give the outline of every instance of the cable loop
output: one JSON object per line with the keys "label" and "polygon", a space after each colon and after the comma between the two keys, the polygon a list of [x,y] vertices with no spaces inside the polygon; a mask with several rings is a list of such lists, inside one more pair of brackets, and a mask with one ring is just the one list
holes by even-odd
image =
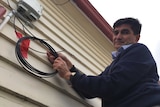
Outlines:
{"label": "cable loop", "polygon": [[24,40],[28,40],[29,39],[34,41],[35,40],[39,41],[41,43],[52,53],[55,58],[59,57],[58,56],[57,52],[54,50],[55,49],[51,47],[48,43],[43,40],[36,37],[28,36],[26,36],[21,38],[17,41],[16,45],[15,50],[16,57],[18,61],[24,69],[28,71],[28,72],[40,77],[41,77],[41,78],[54,76],[57,72],[58,71],[56,71],[49,73],[44,72],[37,69],[28,63],[22,55],[20,48],[21,44]]}

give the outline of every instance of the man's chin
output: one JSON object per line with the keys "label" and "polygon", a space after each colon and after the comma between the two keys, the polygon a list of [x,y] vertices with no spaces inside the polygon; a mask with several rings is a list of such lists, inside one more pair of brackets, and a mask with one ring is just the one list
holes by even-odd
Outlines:
{"label": "man's chin", "polygon": [[115,47],[116,51],[117,50],[121,47]]}
{"label": "man's chin", "polygon": [[114,47],[116,47],[114,48],[118,50],[122,45],[123,44],[119,45],[115,45]]}

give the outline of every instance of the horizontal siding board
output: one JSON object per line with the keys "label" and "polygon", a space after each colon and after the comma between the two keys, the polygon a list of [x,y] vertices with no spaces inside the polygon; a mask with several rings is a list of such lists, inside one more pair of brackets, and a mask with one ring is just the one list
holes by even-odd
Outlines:
{"label": "horizontal siding board", "polygon": [[49,107],[45,105],[32,99],[28,98],[24,96],[18,95],[17,93],[13,93],[12,91],[0,86],[0,105],[3,107]]}
{"label": "horizontal siding board", "polygon": [[[76,99],[75,99],[70,96],[68,96],[65,94],[64,93],[68,86],[66,85],[62,87],[64,88],[62,91],[62,89],[57,90],[57,89],[50,86],[46,84],[45,84],[41,81],[28,75],[24,75],[24,73],[23,73],[17,69],[13,67],[8,67],[10,66],[2,61],[0,61],[1,67],[3,64],[3,68],[0,68],[0,79],[1,87],[6,87],[4,88],[10,89],[15,92],[18,93],[19,93],[31,99],[34,99],[35,101],[42,102],[42,104],[46,105],[50,107],[64,107],[68,105],[69,106],[73,105],[77,105],[77,107],[82,107],[87,105],[87,103],[80,101],[76,101]],[[3,80],[7,78],[10,78],[4,81]],[[63,90],[64,90],[64,92],[62,92]],[[71,103],[66,103],[69,102]],[[63,104],[62,102],[63,100]],[[87,106],[89,107],[89,105]]]}
{"label": "horizontal siding board", "polygon": [[[91,43],[85,40],[85,38],[88,38],[86,37],[86,34],[83,35],[81,35],[81,32],[77,34],[74,34],[74,35],[72,34],[72,35],[70,35],[70,37],[73,35],[75,37],[75,36],[78,36],[76,38],[79,38],[76,40],[76,42],[79,42],[79,44],[81,47],[83,46],[83,49],[84,47],[87,47],[85,50],[86,51],[90,52],[89,55],[87,57],[89,56],[90,57],[94,53],[94,55],[98,56],[96,54],[100,51],[96,51],[96,52],[91,51],[92,48],[93,48],[93,50],[96,50],[94,49],[95,45],[94,46],[93,45],[91,46],[89,43]],[[97,58],[97,60],[96,60],[98,62],[98,59],[100,59],[101,58],[101,59],[104,59],[104,57],[102,58],[100,57],[100,58]],[[89,44],[90,48],[88,48],[86,44]],[[63,21],[63,23],[67,23],[68,21]],[[72,29],[72,32],[74,29]],[[84,39],[83,36],[85,36]],[[66,27],[66,29],[68,28]],[[66,24],[69,25],[69,24]],[[75,27],[72,27],[75,28]],[[102,62],[103,60],[101,61]],[[81,46],[81,45],[83,45]],[[84,53],[82,52],[82,53]],[[93,59],[93,57],[92,58]],[[53,12],[54,13],[54,12]],[[91,39],[90,39],[91,40]],[[84,42],[83,42],[84,41]],[[87,55],[87,54],[86,54]],[[92,62],[93,62],[93,61]],[[94,62],[95,62],[95,61]]]}
{"label": "horizontal siding board", "polygon": [[[64,26],[60,25],[55,25],[60,28],[58,29],[62,32],[64,32],[64,34],[57,34],[57,36],[61,36],[61,40],[65,40],[62,42],[66,42],[67,44],[68,45],[73,48],[75,49],[73,50],[77,49],[75,50],[80,53],[81,51],[81,56],[83,52],[84,53],[86,53],[86,50],[90,50],[88,49],[83,50],[85,49],[83,48],[86,48],[85,43],[79,41],[83,41],[80,39],[76,39],[75,36],[79,34],[72,34],[71,32],[75,31],[73,30],[75,29],[71,29],[71,31],[69,32],[66,30],[68,26],[66,28],[66,25],[64,29]],[[65,22],[69,22],[67,21],[63,21],[63,25]],[[89,55],[85,57],[90,58],[89,57],[91,56]],[[53,29],[55,28],[51,27],[49,28],[53,28]],[[63,43],[61,43],[62,45],[63,47]],[[49,19],[52,20],[52,19],[53,18]],[[66,48],[66,49],[70,50],[67,48]],[[92,62],[94,61],[89,61]],[[56,33],[58,33],[57,31]],[[64,46],[66,46],[65,44]],[[83,56],[84,58],[85,56]],[[88,60],[90,59],[86,59]],[[84,60],[83,62],[85,62]]]}
{"label": "horizontal siding board", "polygon": [[[98,36],[103,34],[97,34],[97,31],[95,34],[95,28],[93,31],[92,26],[89,27],[87,26],[87,31],[83,34],[82,34],[83,32],[78,33],[81,34],[83,35],[79,36],[78,34],[78,37],[83,37],[84,36],[86,38],[89,38],[87,37],[88,36],[90,36],[89,39],[87,40],[94,41],[95,44],[97,40],[98,39],[93,38],[93,36],[94,35],[99,38],[103,37],[103,39],[101,39],[100,44],[101,43],[103,43],[101,41],[104,40],[105,40],[105,44],[107,43],[108,45],[107,44],[106,46],[110,46],[111,45],[109,41],[109,43],[109,45],[108,43],[108,42],[106,42],[106,38],[102,36]],[[71,15],[74,13],[71,11],[73,10],[74,12],[75,8],[74,10],[72,9],[68,9],[69,10],[71,10],[70,14],[71,12],[71,14],[68,15],[67,13],[68,17],[69,17],[74,20],[71,21],[74,22],[75,22],[74,25],[76,24],[76,26],[77,26],[83,22],[85,21],[83,20],[79,20],[77,19],[82,19],[80,15],[80,18],[75,18],[77,15]],[[94,34],[92,35],[88,35],[87,36],[86,35],[85,33],[89,31],[88,30],[91,30],[92,32],[92,34]],[[108,54],[108,50],[110,49],[111,48],[108,48],[107,50],[105,49]],[[81,29],[83,29],[84,32],[85,30],[84,28],[86,27],[82,28],[82,26]],[[67,10],[66,8],[63,10],[66,10],[65,13],[66,11],[69,12]],[[76,23],[78,22],[80,21],[80,23]],[[85,23],[85,25],[87,24],[89,23]],[[70,5],[68,8],[71,7]],[[75,16],[75,17],[71,17],[74,16]],[[104,47],[104,46],[100,46],[103,47]],[[76,12],[77,14],[77,11]]]}

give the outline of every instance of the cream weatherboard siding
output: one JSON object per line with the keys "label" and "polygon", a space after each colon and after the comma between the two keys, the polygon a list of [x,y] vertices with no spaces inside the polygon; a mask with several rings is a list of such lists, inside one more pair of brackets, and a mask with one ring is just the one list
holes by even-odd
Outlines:
{"label": "cream weatherboard siding", "polygon": [[[114,50],[111,42],[86,16],[72,1],[65,2],[65,0],[40,0],[39,2],[43,7],[43,14],[37,22],[33,22],[35,28],[33,29],[26,25],[27,29],[34,35],[39,38],[46,39],[48,40],[46,42],[50,44],[56,51],[60,51],[68,57],[69,57],[76,67],[80,69],[83,72],[89,75],[97,75],[104,70],[104,69],[111,61],[111,57],[110,52]],[[27,71],[23,69],[17,60],[15,54],[15,46],[18,39],[15,34],[15,31],[13,25],[13,16],[8,23],[1,29],[0,34],[0,107],[101,107],[100,99],[96,98],[91,100],[85,100],[79,97],[77,94],[65,80],[59,78],[59,75],[55,75],[54,77],[46,78],[40,78],[31,74]],[[46,54],[42,54],[32,51],[28,55],[29,62],[35,67],[44,71],[52,71],[51,65],[47,59]],[[39,44],[34,42],[30,44],[30,47],[43,52],[47,51]],[[0,5],[4,6],[7,10],[7,11],[4,17],[12,10],[9,8],[7,0],[0,0]],[[23,28],[21,24],[16,19],[15,24],[19,32],[23,33]],[[17,0],[8,0],[11,7],[16,9]],[[26,29],[25,32],[31,35]]]}

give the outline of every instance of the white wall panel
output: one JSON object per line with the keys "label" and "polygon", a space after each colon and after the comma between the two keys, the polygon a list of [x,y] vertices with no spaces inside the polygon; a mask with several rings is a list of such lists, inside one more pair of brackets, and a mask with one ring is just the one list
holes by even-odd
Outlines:
{"label": "white wall panel", "polygon": [[[83,72],[87,74],[96,75],[102,72],[107,65],[111,62],[111,57],[110,53],[113,49],[112,44],[98,28],[80,11],[72,1],[66,2],[65,4],[61,5],[54,4],[52,0],[38,0],[44,9],[43,14],[37,22],[33,22],[35,28],[33,29],[25,25],[26,28],[25,33],[42,39],[46,39],[49,44],[57,51],[62,51],[66,56],[70,58],[73,63]],[[16,97],[17,95],[21,98],[17,98],[13,103],[11,99],[6,99],[0,96],[0,105],[1,104],[5,105],[2,107],[8,107],[11,105],[15,105],[11,107],[35,107],[39,106],[44,107],[76,107],[89,107],[93,106],[96,107],[100,107],[100,99],[86,100],[81,99],[73,89],[68,85],[66,81],[62,79],[57,75],[53,77],[49,78],[40,78],[29,73],[21,67],[17,60],[15,56],[15,46],[18,39],[16,36],[14,27],[13,26],[14,22],[14,18],[11,19],[4,27],[0,32],[0,88],[0,94],[1,96],[1,92],[6,98],[10,98],[8,96]],[[39,44],[40,43],[31,42],[30,47],[39,51],[44,52],[44,55],[31,50],[29,50],[28,57],[27,61],[31,63],[35,67],[43,71],[47,71],[48,72],[52,71],[51,65],[48,61],[45,53],[46,49]],[[17,19],[15,22],[16,30],[24,34],[23,30],[23,26]],[[1,0],[0,5],[6,6],[7,11],[6,15],[10,10],[7,0]],[[9,0],[11,7],[15,9],[16,7],[17,0]],[[29,99],[29,101],[22,103],[23,98]],[[7,92],[3,93],[4,89],[8,90]]]}

